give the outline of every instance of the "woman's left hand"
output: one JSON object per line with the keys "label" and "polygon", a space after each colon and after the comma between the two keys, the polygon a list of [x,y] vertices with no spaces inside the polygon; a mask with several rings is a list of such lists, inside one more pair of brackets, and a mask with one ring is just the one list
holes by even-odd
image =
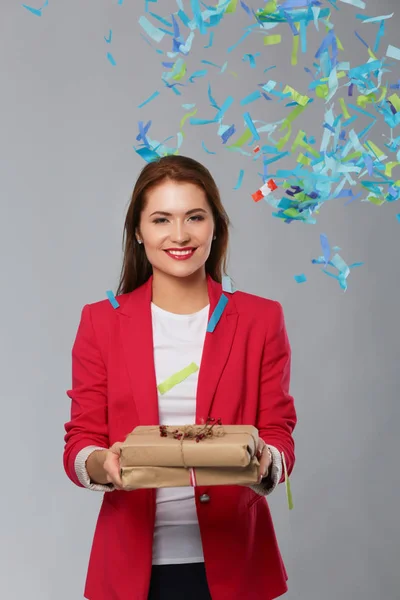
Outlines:
{"label": "woman's left hand", "polygon": [[256,455],[260,463],[260,467],[259,474],[260,472],[259,483],[260,483],[262,479],[268,475],[269,470],[272,463],[272,455],[267,445],[263,439],[259,438]]}

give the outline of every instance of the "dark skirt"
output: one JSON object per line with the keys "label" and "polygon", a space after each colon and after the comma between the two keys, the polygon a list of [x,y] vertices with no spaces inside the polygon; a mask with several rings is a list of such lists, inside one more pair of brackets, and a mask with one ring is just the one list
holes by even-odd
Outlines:
{"label": "dark skirt", "polygon": [[186,564],[153,565],[148,600],[212,600],[206,578],[204,563],[190,563]]}

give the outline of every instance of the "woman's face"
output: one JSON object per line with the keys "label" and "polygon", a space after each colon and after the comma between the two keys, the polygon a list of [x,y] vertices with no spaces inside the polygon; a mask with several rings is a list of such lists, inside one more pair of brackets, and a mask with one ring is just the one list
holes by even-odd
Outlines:
{"label": "woman's face", "polygon": [[191,183],[166,180],[148,192],[144,210],[142,211],[137,238],[142,240],[147,257],[153,268],[153,272],[158,271],[171,276],[180,278],[187,277],[203,268],[210,253],[215,228],[212,212],[203,189]]}

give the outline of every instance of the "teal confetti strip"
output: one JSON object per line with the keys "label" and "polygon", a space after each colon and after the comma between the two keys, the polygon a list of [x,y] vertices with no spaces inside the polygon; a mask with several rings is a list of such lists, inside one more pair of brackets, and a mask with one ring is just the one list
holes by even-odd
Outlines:
{"label": "teal confetti strip", "polygon": [[208,150],[203,140],[202,142],[202,146],[204,150],[205,150],[207,154],[211,154],[213,155],[218,154],[214,151],[212,151]]}
{"label": "teal confetti strip", "polygon": [[232,293],[234,293],[236,290],[232,280],[229,275],[225,274],[222,278],[222,288],[223,292]]}
{"label": "teal confetti strip", "polygon": [[294,276],[295,281],[300,284],[301,283],[303,283],[307,281],[307,278],[305,274],[299,274]]}
{"label": "teal confetti strip", "polygon": [[135,148],[135,150],[139,156],[141,156],[145,161],[149,163],[159,159],[160,157],[156,152],[146,147],[138,149]]}
{"label": "teal confetti strip", "polygon": [[214,38],[214,33],[212,30],[210,33],[208,45],[204,46],[205,49],[212,47]]}
{"label": "teal confetti strip", "polygon": [[239,176],[236,184],[234,188],[232,189],[237,190],[241,187],[243,180],[244,175],[244,171],[242,168],[239,173]]}
{"label": "teal confetti strip", "polygon": [[114,309],[116,309],[120,306],[114,295],[114,293],[110,290],[109,289],[106,293],[109,301]]}
{"label": "teal confetti strip", "polygon": [[256,91],[250,94],[241,100],[240,103],[241,106],[244,106],[255,101],[256,100],[262,97],[261,91]]}
{"label": "teal confetti strip", "polygon": [[23,7],[30,12],[36,16],[42,16],[42,12],[44,8],[48,6],[48,0],[46,0],[42,7],[38,9],[32,7],[25,4],[22,4],[22,8]]}
{"label": "teal confetti strip", "polygon": [[138,104],[138,108],[141,108],[150,102],[158,96],[160,95],[160,93],[159,91],[155,91],[152,95],[139,105]]}
{"label": "teal confetti strip", "polygon": [[320,241],[325,261],[325,264],[329,264],[328,263],[330,259],[331,253],[330,245],[327,237],[325,234],[321,234],[320,237]]}
{"label": "teal confetti strip", "polygon": [[228,96],[219,110],[216,116],[216,120],[220,121],[224,117],[226,112],[233,103],[234,102],[234,98],[232,96]]}
{"label": "teal confetti strip", "polygon": [[197,70],[189,77],[189,81],[192,83],[193,83],[194,79],[203,77],[208,74],[206,73],[209,71],[205,70]]}
{"label": "teal confetti strip", "polygon": [[207,327],[207,332],[212,333],[215,329],[221,317],[228,302],[228,297],[222,294],[209,320]]}
{"label": "teal confetti strip", "polygon": [[107,53],[107,58],[110,63],[112,66],[116,66],[116,62],[114,58],[111,53]]}
{"label": "teal confetti strip", "polygon": [[153,25],[145,16],[141,16],[139,19],[139,23],[144,30],[151,39],[158,43],[163,39],[165,34],[158,28]]}
{"label": "teal confetti strip", "polygon": [[249,62],[251,68],[256,68],[256,62],[255,58],[261,54],[259,52],[255,54],[244,54],[243,58],[241,59],[245,62]]}
{"label": "teal confetti strip", "polygon": [[397,60],[400,60],[400,49],[392,45],[389,45],[387,50],[386,54],[389,58],[393,58]]}
{"label": "teal confetti strip", "polygon": [[339,0],[343,3],[350,4],[357,8],[364,9],[366,8],[366,4],[364,0]]}
{"label": "teal confetti strip", "polygon": [[112,39],[112,31],[110,28],[109,33],[109,35],[106,39],[105,35],[104,38],[107,43],[111,43]]}
{"label": "teal confetti strip", "polygon": [[260,140],[260,136],[257,131],[249,113],[247,111],[243,116],[245,121],[251,132],[254,138],[254,140]]}

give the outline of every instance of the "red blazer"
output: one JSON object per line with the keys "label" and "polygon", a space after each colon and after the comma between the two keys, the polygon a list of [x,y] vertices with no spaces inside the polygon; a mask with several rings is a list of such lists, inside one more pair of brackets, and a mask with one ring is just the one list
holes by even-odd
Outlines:
{"label": "red blazer", "polygon": [[[118,296],[119,307],[115,310],[107,299],[84,307],[72,353],[73,388],[67,392],[71,400],[71,420],[65,424],[64,468],[69,478],[78,486],[82,487],[75,473],[74,464],[77,453],[86,446],[95,445],[107,448],[117,441],[122,441],[137,425],[159,425],[158,402],[153,354],[151,314],[151,296],[152,278],[133,292]],[[293,468],[295,458],[292,432],[297,421],[293,400],[289,393],[290,353],[281,304],[236,290],[234,294],[225,293],[229,300],[214,332],[206,334],[197,390],[196,424],[210,416],[222,419],[223,424],[254,424],[266,442],[284,452],[289,475]],[[280,554],[266,498],[243,486],[200,487],[195,488],[196,505],[203,546],[207,578],[213,600],[271,600],[287,592],[287,575]],[[85,589],[85,598],[92,600],[147,600],[152,566],[152,549],[155,515],[155,489],[144,489],[128,492],[118,490],[104,493],[93,540]],[[222,286],[207,276],[211,315],[222,293]],[[210,497],[209,503],[201,503],[198,498],[205,493]]]}

